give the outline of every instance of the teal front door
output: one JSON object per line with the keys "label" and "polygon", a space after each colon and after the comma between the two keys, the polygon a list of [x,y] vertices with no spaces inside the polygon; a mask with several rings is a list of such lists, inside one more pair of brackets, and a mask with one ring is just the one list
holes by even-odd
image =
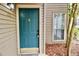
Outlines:
{"label": "teal front door", "polygon": [[19,24],[20,38],[20,47],[22,52],[24,53],[25,52],[29,52],[27,51],[31,52],[29,51],[33,52],[31,51],[37,51],[39,47],[39,36],[38,38],[39,34],[39,9],[37,8],[19,8]]}

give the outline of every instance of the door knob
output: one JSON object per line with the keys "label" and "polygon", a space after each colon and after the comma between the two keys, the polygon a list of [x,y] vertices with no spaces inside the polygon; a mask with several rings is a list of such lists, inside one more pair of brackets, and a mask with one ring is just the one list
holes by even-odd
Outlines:
{"label": "door knob", "polygon": [[39,30],[37,30],[37,32],[36,36],[39,37]]}

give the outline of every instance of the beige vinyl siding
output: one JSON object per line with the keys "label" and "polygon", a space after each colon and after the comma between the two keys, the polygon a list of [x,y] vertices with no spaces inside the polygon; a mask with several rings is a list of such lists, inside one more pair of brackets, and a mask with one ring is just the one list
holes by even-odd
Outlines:
{"label": "beige vinyl siding", "polygon": [[16,38],[16,21],[15,12],[14,12],[10,10],[6,7],[4,5],[0,4],[0,55],[8,56],[13,55],[11,56],[16,55],[17,55],[17,51]]}
{"label": "beige vinyl siding", "polygon": [[47,3],[46,6],[46,35],[45,33],[46,37],[46,43],[51,44],[53,43],[52,39],[53,41],[52,36],[53,38],[52,34],[53,30],[52,27],[53,21],[52,23],[53,19],[53,13],[57,13],[57,12],[61,13],[65,13],[67,16],[67,4],[66,3],[62,4],[64,3]]}

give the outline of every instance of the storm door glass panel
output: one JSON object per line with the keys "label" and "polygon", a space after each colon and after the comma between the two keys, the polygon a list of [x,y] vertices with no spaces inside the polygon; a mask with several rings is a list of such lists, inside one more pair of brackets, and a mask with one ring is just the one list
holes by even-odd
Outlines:
{"label": "storm door glass panel", "polygon": [[66,14],[60,13],[54,13],[53,16],[53,28],[54,36],[54,40],[64,40],[64,25],[65,21],[64,23],[65,15]]}

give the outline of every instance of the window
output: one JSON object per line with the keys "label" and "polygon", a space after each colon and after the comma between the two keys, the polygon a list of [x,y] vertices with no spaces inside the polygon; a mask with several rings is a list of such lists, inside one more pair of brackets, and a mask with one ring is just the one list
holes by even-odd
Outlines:
{"label": "window", "polygon": [[63,13],[54,13],[53,16],[53,39],[56,40],[64,40],[64,35],[65,23],[65,14]]}
{"label": "window", "polygon": [[79,28],[79,16],[77,16],[74,23],[75,27]]}

